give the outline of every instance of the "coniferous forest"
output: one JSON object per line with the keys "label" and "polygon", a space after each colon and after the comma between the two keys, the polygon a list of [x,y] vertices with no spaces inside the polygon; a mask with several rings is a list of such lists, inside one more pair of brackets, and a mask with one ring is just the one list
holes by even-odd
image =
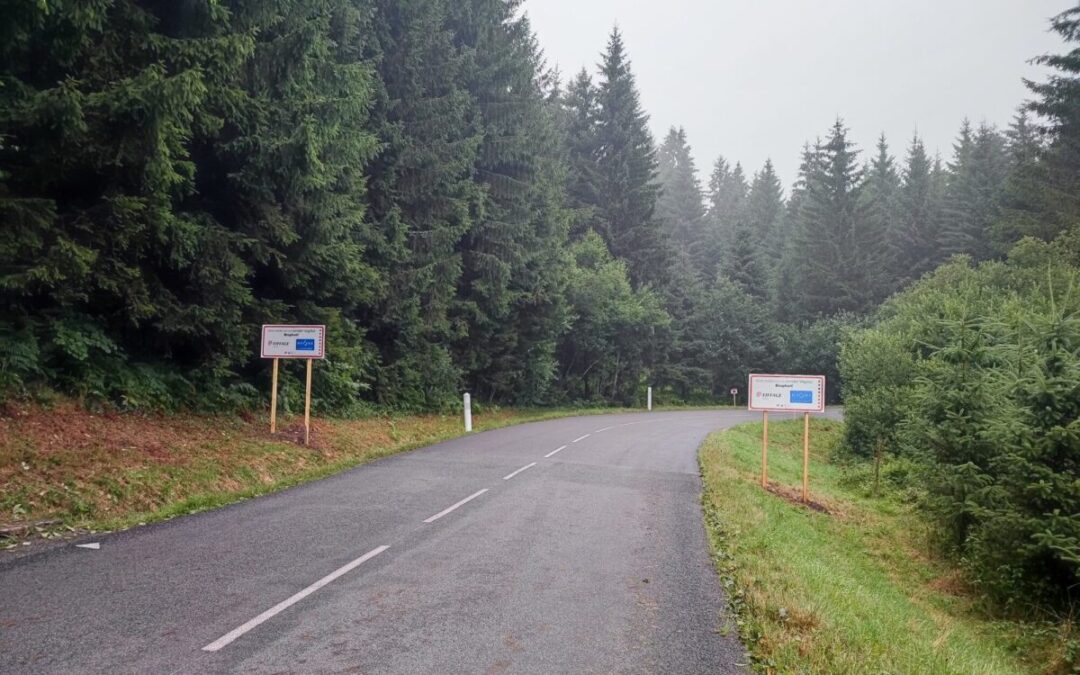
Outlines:
{"label": "coniferous forest", "polygon": [[[261,323],[327,324],[329,358],[316,370],[316,410],[342,413],[369,407],[424,411],[453,405],[464,390],[483,402],[520,405],[640,402],[647,384],[669,401],[717,401],[753,371],[821,371],[837,382],[838,342],[889,297],[958,254],[977,261],[1000,259],[1025,235],[1052,241],[1077,221],[1079,114],[1073,101],[1080,89],[1075,54],[1044,59],[1058,75],[1032,86],[1033,99],[1006,129],[959,120],[952,154],[933,156],[917,136],[856,148],[842,119],[803,146],[798,181],[785,187],[769,162],[752,168],[722,156],[699,174],[682,128],[653,139],[635,83],[630,50],[616,29],[606,39],[596,70],[564,75],[548,67],[519,0],[6,0],[0,6],[0,241],[0,387],[8,396],[46,389],[125,408],[239,408],[261,404],[269,369],[256,355]],[[1076,39],[1076,10],[1055,23],[1065,41]],[[285,402],[295,404],[300,379],[285,377]]]}

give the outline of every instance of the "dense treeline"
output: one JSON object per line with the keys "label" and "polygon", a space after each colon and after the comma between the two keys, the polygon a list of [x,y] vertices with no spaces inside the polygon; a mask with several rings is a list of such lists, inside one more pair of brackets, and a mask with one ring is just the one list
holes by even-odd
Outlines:
{"label": "dense treeline", "polygon": [[[836,346],[843,329],[956,252],[981,260],[999,257],[1024,234],[1050,239],[1069,224],[1069,162],[1044,153],[1044,137],[1023,112],[1006,132],[963,124],[951,159],[931,157],[916,137],[897,161],[884,140],[863,160],[839,120],[823,139],[805,147],[799,179],[787,195],[770,162],[748,177],[740,166],[718,158],[702,187],[683,130],[674,128],[657,147],[640,102],[626,46],[615,30],[596,70],[565,79],[548,69],[518,0],[0,0],[0,304],[0,388],[9,395],[45,386],[131,407],[242,406],[258,402],[266,367],[254,357],[259,323],[325,323],[331,357],[320,367],[315,402],[324,412],[370,405],[426,410],[450,404],[467,388],[480,400],[516,404],[637,400],[647,382],[678,400],[715,399],[753,370],[804,370],[835,375]],[[1039,115],[1061,114],[1070,105],[1056,80],[1042,86]],[[295,400],[296,382],[286,377],[285,400]]]}
{"label": "dense treeline", "polygon": [[[1080,343],[1080,91],[1080,48],[1065,55],[1039,59],[1056,70],[1046,84],[1032,84],[1038,128],[1021,116],[1003,139],[986,130],[963,129],[954,165],[949,168],[942,188],[943,252],[967,251],[884,304],[872,325],[845,337],[840,362],[845,389],[847,446],[857,455],[899,455],[897,479],[911,488],[932,519],[942,544],[964,563],[981,589],[1009,604],[1066,610],[1075,606],[1080,581]],[[1080,42],[1080,7],[1056,17],[1052,26],[1069,42]],[[1027,236],[1011,248],[1006,259],[977,262],[979,256],[992,257],[1013,237]]]}

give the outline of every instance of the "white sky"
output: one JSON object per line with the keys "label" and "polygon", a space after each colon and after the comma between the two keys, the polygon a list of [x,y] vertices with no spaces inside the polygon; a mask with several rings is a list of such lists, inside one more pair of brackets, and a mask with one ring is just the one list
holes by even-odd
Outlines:
{"label": "white sky", "polygon": [[883,130],[895,155],[901,157],[916,128],[931,152],[938,151],[947,159],[962,118],[1007,126],[1018,104],[1029,96],[1020,78],[1042,79],[1043,70],[1026,62],[1038,54],[1065,51],[1057,35],[1049,32],[1048,18],[1073,5],[1068,0],[666,0],[526,0],[525,7],[550,65],[558,65],[566,79],[586,65],[593,74],[613,24],[621,28],[644,104],[658,143],[671,125],[685,126],[703,183],[717,154],[742,163],[748,176],[771,157],[786,187],[795,179],[802,143],[825,134],[838,115],[844,119],[865,156]]}

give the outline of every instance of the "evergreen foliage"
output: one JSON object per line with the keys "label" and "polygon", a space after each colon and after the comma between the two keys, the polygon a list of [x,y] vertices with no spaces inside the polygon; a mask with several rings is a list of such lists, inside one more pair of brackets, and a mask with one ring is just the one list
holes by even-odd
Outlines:
{"label": "evergreen foliage", "polygon": [[1006,602],[1063,606],[1074,601],[1080,574],[1080,528],[1074,515],[1080,504],[1075,478],[1080,467],[1080,435],[1076,432],[1080,398],[1080,297],[1077,293],[1080,269],[1067,261],[1075,255],[1066,241],[1048,245],[1028,239],[1015,246],[1008,262],[987,262],[974,268],[969,257],[953,261],[885,305],[879,324],[851,336],[844,344],[840,366],[846,395],[847,444],[855,453],[870,454],[882,447],[895,448],[926,466],[925,507],[938,526],[942,541],[956,551],[986,590]]}
{"label": "evergreen foliage", "polygon": [[[520,0],[189,0],[55,0],[34,3],[5,1],[0,43],[0,385],[6,396],[52,387],[101,403],[133,408],[258,406],[268,370],[252,353],[260,322],[327,323],[330,355],[316,378],[316,409],[341,412],[368,405],[425,411],[454,405],[465,388],[485,402],[635,401],[646,382],[680,400],[714,400],[753,369],[833,371],[837,337],[886,296],[910,284],[956,253],[992,260],[1026,234],[1049,240],[1073,223],[1076,58],[1042,57],[1056,72],[1005,133],[965,124],[947,167],[914,139],[899,167],[883,138],[864,167],[842,121],[804,151],[799,178],[787,194],[770,161],[748,179],[740,164],[717,157],[703,188],[685,129],[675,126],[656,149],[621,33],[612,30],[596,71],[583,70],[564,83],[546,67]],[[286,366],[283,387],[287,406],[298,399],[300,365]],[[1072,43],[1080,16],[1073,10],[1055,19],[1054,28]]]}

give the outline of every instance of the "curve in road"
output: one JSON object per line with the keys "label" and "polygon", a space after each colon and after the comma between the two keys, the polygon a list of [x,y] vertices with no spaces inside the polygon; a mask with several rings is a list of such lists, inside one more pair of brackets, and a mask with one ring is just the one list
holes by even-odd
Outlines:
{"label": "curve in road", "polygon": [[71,546],[0,563],[0,670],[7,672],[139,672],[588,673],[626,672],[737,673],[746,652],[728,627],[727,605],[710,559],[702,519],[696,449],[709,431],[754,419],[748,412],[649,413],[571,418],[523,425],[467,436],[365,465],[334,477],[218,510],[102,537],[100,551]]}

